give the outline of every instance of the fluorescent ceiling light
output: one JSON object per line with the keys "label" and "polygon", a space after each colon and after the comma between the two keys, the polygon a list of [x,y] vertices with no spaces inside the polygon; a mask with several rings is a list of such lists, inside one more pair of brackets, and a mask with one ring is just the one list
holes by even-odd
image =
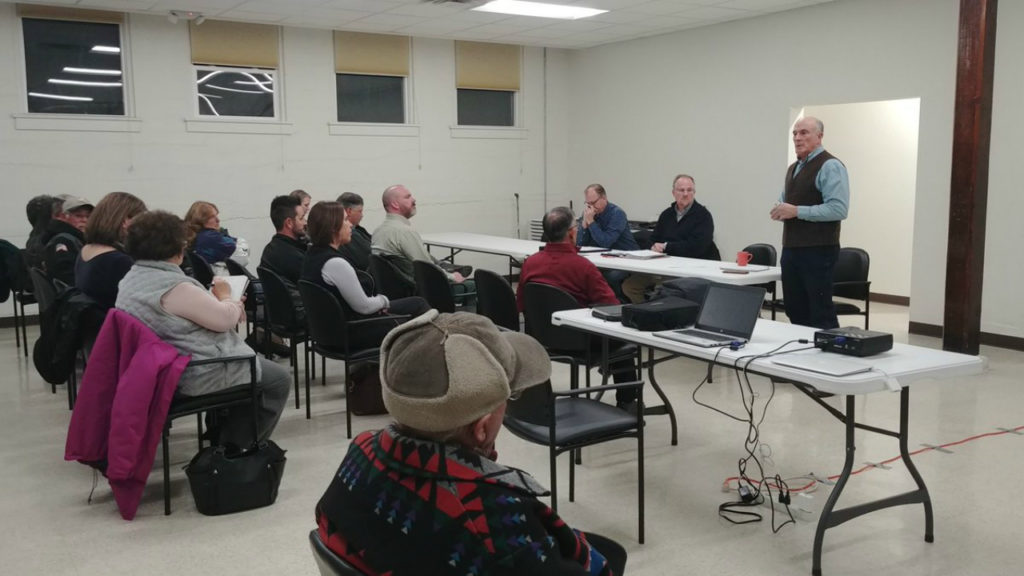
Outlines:
{"label": "fluorescent ceiling light", "polygon": [[106,75],[119,76],[123,73],[119,70],[107,69],[81,68],[75,67],[64,67],[63,71],[67,73],[72,73],[92,75]]}
{"label": "fluorescent ceiling light", "polygon": [[99,53],[120,54],[121,50],[118,46],[114,46],[96,45],[92,47],[91,52]]}
{"label": "fluorescent ceiling light", "polygon": [[29,96],[33,97],[49,99],[72,101],[76,101],[89,102],[93,101],[93,97],[64,96],[65,95],[49,94],[45,93],[29,92]]}
{"label": "fluorescent ceiling light", "polygon": [[607,12],[607,10],[603,10],[583,7],[516,0],[494,0],[482,6],[472,9],[477,11],[516,15],[574,20],[588,17]]}
{"label": "fluorescent ceiling light", "polygon": [[120,82],[102,82],[84,81],[50,78],[47,83],[65,85],[87,86],[94,87],[120,87],[124,84]]}

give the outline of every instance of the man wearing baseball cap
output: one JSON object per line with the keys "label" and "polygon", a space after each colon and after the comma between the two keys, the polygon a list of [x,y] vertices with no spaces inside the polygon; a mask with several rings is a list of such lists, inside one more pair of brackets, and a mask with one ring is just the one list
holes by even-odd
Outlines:
{"label": "man wearing baseball cap", "polygon": [[58,279],[68,285],[74,285],[74,264],[84,242],[84,231],[94,206],[89,200],[71,195],[60,195],[59,199],[63,200],[60,208],[56,210],[48,226],[49,237],[46,242],[43,254],[43,263],[46,273],[52,278]]}
{"label": "man wearing baseball cap", "polygon": [[615,557],[619,574],[625,562],[625,550],[610,540],[585,535],[569,527],[552,509],[538,499],[549,493],[526,472],[496,463],[495,440],[500,430],[507,400],[525,389],[550,379],[550,361],[541,344],[523,333],[499,331],[488,318],[470,313],[440,314],[435,309],[392,330],[382,342],[380,375],[384,402],[395,421],[384,430],[357,435],[316,510],[320,538],[332,550],[363,573],[396,575],[612,575],[608,559],[587,541],[594,540],[609,558]]}

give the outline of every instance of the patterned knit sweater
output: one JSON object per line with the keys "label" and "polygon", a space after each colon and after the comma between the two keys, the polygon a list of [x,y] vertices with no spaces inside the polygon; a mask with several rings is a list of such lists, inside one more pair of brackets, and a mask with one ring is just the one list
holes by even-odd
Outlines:
{"label": "patterned knit sweater", "polygon": [[334,479],[315,509],[321,538],[330,549],[369,576],[440,575],[476,576],[491,575],[589,575],[612,576],[604,558],[587,543],[585,536],[562,521],[553,510],[536,498],[548,494],[528,473],[496,463],[459,446],[404,437],[393,425],[379,432],[363,432],[353,441]]}

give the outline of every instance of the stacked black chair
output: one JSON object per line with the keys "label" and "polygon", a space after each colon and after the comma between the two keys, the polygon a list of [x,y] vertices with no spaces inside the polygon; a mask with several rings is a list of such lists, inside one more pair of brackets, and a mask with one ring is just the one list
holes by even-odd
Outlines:
{"label": "stacked black chair", "polygon": [[835,310],[837,315],[862,315],[865,319],[865,329],[869,329],[870,289],[871,283],[868,279],[870,264],[870,257],[866,251],[860,248],[846,247],[840,249],[837,261],[833,273],[833,296],[844,298],[864,301],[863,311],[857,304],[845,302],[834,302]]}
{"label": "stacked black chair", "polygon": [[[314,351],[320,355],[322,360],[321,377],[326,381],[326,358],[344,361],[344,382],[348,385],[352,365],[361,362],[379,362],[379,347],[357,348],[352,346],[353,334],[380,324],[396,325],[408,319],[409,316],[389,315],[353,320],[347,318],[343,307],[336,296],[321,286],[305,280],[300,280],[299,289],[307,314],[307,320]],[[351,417],[353,412],[346,407],[346,427],[348,439],[352,437]],[[306,385],[307,419],[310,414],[310,384],[307,376]]]}
{"label": "stacked black chair", "polygon": [[474,277],[476,282],[477,296],[476,312],[488,318],[496,325],[514,331],[520,331],[520,321],[515,294],[509,282],[502,276],[489,270],[478,269]]}
{"label": "stacked black chair", "polygon": [[[585,397],[587,389],[553,392],[550,381],[523,391],[519,397],[508,402],[503,424],[515,435],[529,442],[549,447],[550,484],[552,508],[557,509],[557,493],[556,460],[558,455],[566,452],[577,453],[581,448],[622,438],[633,438],[637,439],[638,509],[639,542],[644,543],[644,432],[642,394],[643,381],[593,387],[589,391],[609,391],[627,388],[637,388],[639,400],[637,409],[634,413]],[[574,501],[575,457],[571,457],[569,473],[569,502]]]}
{"label": "stacked black chair", "polygon": [[[749,252],[752,256],[749,264],[775,267],[777,264],[777,251],[773,245],[764,243],[757,243],[746,246],[742,251]],[[769,299],[768,303],[770,307],[772,316],[772,320],[776,320],[776,313],[777,303],[776,299],[777,281],[772,281],[767,283],[756,285],[766,289]]]}
{"label": "stacked black chair", "polygon": [[387,258],[378,254],[370,254],[370,273],[374,279],[377,290],[392,300],[415,295],[416,289],[415,284],[409,282],[396,266]]}
{"label": "stacked black chair", "polygon": [[321,576],[363,576],[363,573],[348,563],[328,548],[319,537],[317,530],[312,530],[309,535],[309,539],[315,560],[320,572]]}
{"label": "stacked black chair", "polygon": [[250,368],[250,382],[213,393],[195,396],[175,396],[169,408],[162,434],[163,478],[164,514],[170,516],[170,472],[169,437],[173,419],[196,414],[198,442],[199,450],[203,448],[203,413],[236,406],[251,405],[253,413],[253,442],[258,441],[258,414],[260,399],[256,369],[256,355],[247,356],[229,357],[190,361],[189,366],[247,361]]}
{"label": "stacked black chair", "polygon": [[[306,324],[297,314],[291,293],[284,279],[266,267],[258,267],[257,273],[264,291],[264,309],[266,318],[265,329],[264,350],[269,351],[271,346],[270,337],[273,334],[289,340],[289,356],[293,370],[295,405],[296,409],[300,408],[298,362],[297,355],[299,342],[304,344],[304,368],[308,382],[311,361],[308,330]],[[307,403],[307,418],[311,417]],[[307,308],[307,320],[310,313]]]}

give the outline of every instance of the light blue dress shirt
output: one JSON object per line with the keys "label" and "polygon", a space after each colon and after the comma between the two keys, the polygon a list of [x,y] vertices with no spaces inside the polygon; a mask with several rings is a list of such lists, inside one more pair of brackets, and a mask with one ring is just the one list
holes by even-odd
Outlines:
{"label": "light blue dress shirt", "polygon": [[[806,206],[798,206],[797,218],[802,220],[818,222],[837,221],[845,219],[848,215],[849,199],[849,179],[846,167],[837,159],[833,158],[826,161],[818,172],[815,183],[823,198],[822,204]],[[794,171],[794,178],[807,162],[817,156],[825,150],[820,146],[813,150],[804,160],[798,161]],[[785,189],[779,196],[779,203],[785,202]]]}

